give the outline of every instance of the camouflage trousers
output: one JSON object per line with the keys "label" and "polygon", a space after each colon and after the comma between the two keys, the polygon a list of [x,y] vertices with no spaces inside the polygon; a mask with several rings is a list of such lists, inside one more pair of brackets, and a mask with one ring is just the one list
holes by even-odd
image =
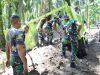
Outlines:
{"label": "camouflage trousers", "polygon": [[45,43],[47,45],[52,44],[53,34],[53,32],[51,30],[49,33],[43,32],[39,33],[41,32],[38,33],[39,43],[42,44],[40,43]]}
{"label": "camouflage trousers", "polygon": [[[78,39],[77,35],[67,35],[63,37],[61,41],[62,45],[62,52],[63,56],[66,56],[66,47],[69,43],[71,47],[71,48],[70,52],[71,50],[70,62],[72,62],[70,63],[75,62],[77,52],[78,48]],[[67,48],[68,48],[68,47],[67,46]]]}
{"label": "camouflage trousers", "polygon": [[44,41],[45,34],[41,31],[42,32],[38,32],[38,40],[39,46],[43,46],[41,45],[44,44],[45,40]]}
{"label": "camouflage trousers", "polygon": [[10,63],[13,69],[13,75],[23,75],[23,65],[21,60],[19,56],[13,57],[15,56],[12,57],[11,55],[10,62]]}
{"label": "camouflage trousers", "polygon": [[52,44],[53,36],[53,32],[51,30],[47,35],[46,33],[47,43],[48,44]]}

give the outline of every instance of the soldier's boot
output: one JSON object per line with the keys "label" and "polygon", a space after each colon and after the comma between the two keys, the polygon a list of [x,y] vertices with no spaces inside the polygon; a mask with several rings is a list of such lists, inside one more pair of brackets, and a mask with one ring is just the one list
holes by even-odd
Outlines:
{"label": "soldier's boot", "polygon": [[75,60],[76,60],[77,48],[75,43],[71,43],[71,59],[70,60],[71,64],[70,62],[70,67],[75,68],[76,68]]}
{"label": "soldier's boot", "polygon": [[49,43],[51,45],[53,45],[52,39],[53,41],[53,36],[54,35],[50,36]]}
{"label": "soldier's boot", "polygon": [[75,62],[71,62],[70,65],[71,68],[76,68],[76,66]]}
{"label": "soldier's boot", "polygon": [[66,45],[62,44],[62,55],[65,59],[67,57],[66,54]]}

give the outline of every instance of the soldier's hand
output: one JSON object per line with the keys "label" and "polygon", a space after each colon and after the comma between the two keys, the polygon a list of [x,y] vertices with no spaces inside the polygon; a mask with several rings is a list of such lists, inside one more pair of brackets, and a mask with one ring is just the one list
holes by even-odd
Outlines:
{"label": "soldier's hand", "polygon": [[28,68],[25,64],[25,66],[23,65],[24,70],[23,71],[23,75],[28,75]]}
{"label": "soldier's hand", "polygon": [[78,36],[80,36],[80,32],[78,32]]}
{"label": "soldier's hand", "polygon": [[10,61],[8,59],[6,62],[6,66],[9,67],[10,65]]}

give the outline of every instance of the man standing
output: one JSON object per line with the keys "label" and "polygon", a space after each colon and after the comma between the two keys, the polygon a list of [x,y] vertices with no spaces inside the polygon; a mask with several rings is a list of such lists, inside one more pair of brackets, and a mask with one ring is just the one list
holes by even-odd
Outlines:
{"label": "man standing", "polygon": [[53,37],[52,24],[51,16],[50,14],[47,18],[46,16],[46,21],[43,26],[43,31],[45,34],[46,45],[52,45],[53,43],[52,44]]}
{"label": "man standing", "polygon": [[40,20],[36,28],[35,38],[36,42],[36,44],[39,48],[40,47],[44,45],[44,40],[45,42],[44,37],[43,26],[46,20],[46,18],[44,18]]}
{"label": "man standing", "polygon": [[7,33],[6,38],[6,53],[7,59],[6,66],[9,66],[10,63],[13,69],[13,75],[27,75],[28,71],[27,66],[27,60],[25,56],[26,55],[24,49],[25,51],[24,47],[25,49],[24,39],[24,35],[22,30],[20,30],[18,29],[22,26],[21,25],[19,17],[20,16],[15,15],[11,16],[11,24],[12,26]]}
{"label": "man standing", "polygon": [[66,46],[69,44],[71,44],[71,52],[70,63],[70,67],[75,68],[76,67],[75,62],[77,52],[78,48],[78,35],[81,35],[79,34],[82,27],[80,23],[74,20],[70,20],[68,16],[64,16],[65,24],[64,25],[64,29],[63,27],[65,35],[64,38],[63,36],[61,43],[62,41],[62,54],[65,58],[66,56]]}

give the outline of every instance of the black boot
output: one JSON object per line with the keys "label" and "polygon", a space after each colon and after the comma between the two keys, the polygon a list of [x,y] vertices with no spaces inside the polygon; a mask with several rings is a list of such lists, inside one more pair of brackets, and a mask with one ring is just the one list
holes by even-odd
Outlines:
{"label": "black boot", "polygon": [[76,68],[76,64],[73,62],[71,62],[70,65],[71,68]]}
{"label": "black boot", "polygon": [[62,55],[65,59],[67,57],[66,54],[66,45],[64,44],[62,44]]}
{"label": "black boot", "polygon": [[66,53],[67,52],[62,52],[63,57],[66,58],[67,58]]}

